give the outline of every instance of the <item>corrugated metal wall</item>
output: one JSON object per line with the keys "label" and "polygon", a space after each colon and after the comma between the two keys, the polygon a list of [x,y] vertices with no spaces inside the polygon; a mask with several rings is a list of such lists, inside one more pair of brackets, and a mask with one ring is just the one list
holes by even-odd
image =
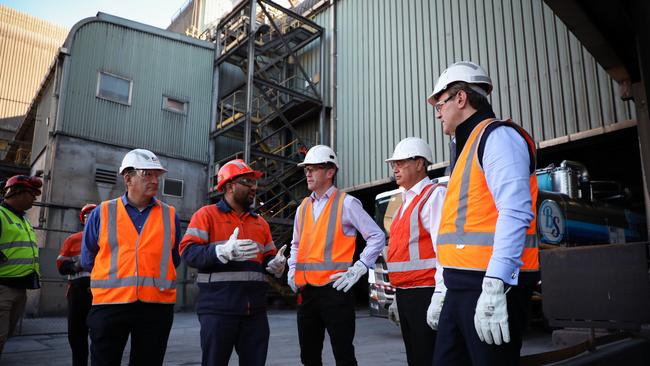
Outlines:
{"label": "corrugated metal wall", "polygon": [[[57,129],[71,135],[119,145],[146,148],[171,156],[208,163],[208,139],[211,107],[213,50],[105,22],[91,22],[78,29],[70,48],[70,67],[67,73],[68,82],[64,91],[66,95],[63,122]],[[126,106],[95,97],[97,85],[97,75],[100,70],[133,79],[131,106]],[[163,94],[190,102],[186,116],[162,110]]]}
{"label": "corrugated metal wall", "polygon": [[526,128],[538,142],[630,119],[635,119],[634,104],[620,100],[618,87],[566,27],[541,0],[381,0],[341,0],[337,3],[337,148],[342,166],[338,181],[341,187],[351,187],[389,177],[388,167],[383,160],[391,154],[396,143],[406,136],[421,136],[432,144],[436,164],[448,160],[448,137],[443,135],[440,124],[434,117],[433,108],[425,102],[440,72],[453,62],[464,60],[476,61],[488,70],[496,87],[490,99],[498,116],[511,117]]}
{"label": "corrugated metal wall", "polygon": [[62,44],[67,34],[66,29],[9,8],[0,4],[0,118],[24,115],[42,80],[58,49]]}
{"label": "corrugated metal wall", "polygon": [[[330,27],[330,14],[331,8],[318,14],[310,20],[326,29],[323,41],[325,42],[325,59],[323,71],[323,75],[320,75],[320,82],[325,84],[327,87],[329,84],[329,68],[331,39],[333,34],[331,30],[327,29]],[[315,40],[303,49],[299,54],[301,65],[305,70],[307,75],[313,79],[316,75],[320,73],[320,45],[319,40]],[[331,102],[329,96],[330,92],[330,88],[326,87],[322,97],[326,106],[331,106]]]}

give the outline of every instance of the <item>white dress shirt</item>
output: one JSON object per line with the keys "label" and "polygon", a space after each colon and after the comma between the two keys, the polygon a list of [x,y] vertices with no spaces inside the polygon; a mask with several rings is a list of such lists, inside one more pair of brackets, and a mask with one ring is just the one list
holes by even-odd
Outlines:
{"label": "white dress shirt", "polygon": [[[420,215],[420,219],[425,229],[431,236],[432,243],[437,257],[437,239],[443,205],[446,192],[446,187],[439,186],[434,189],[429,198],[425,203]],[[420,194],[426,185],[431,184],[431,178],[425,177],[409,189],[402,192],[402,199],[403,203],[396,215],[395,219],[401,217],[402,210],[407,208],[414,198]],[[443,275],[443,268],[436,259],[436,272],[435,276],[436,288],[436,292],[445,292],[446,288],[444,284]]]}
{"label": "white dress shirt", "polygon": [[[342,209],[341,222],[344,233],[350,236],[360,233],[366,242],[366,246],[360,255],[360,260],[369,268],[374,268],[376,259],[383,249],[386,241],[384,233],[364,209],[360,201],[356,198],[348,194],[346,194],[342,204]],[[315,222],[322,212],[330,197],[334,194],[336,187],[332,185],[321,197],[317,197],[315,193],[311,193],[313,218]],[[301,214],[300,207],[296,212],[294,220],[293,237],[291,244],[291,253],[288,263],[290,269],[295,268],[299,248],[298,221]]]}

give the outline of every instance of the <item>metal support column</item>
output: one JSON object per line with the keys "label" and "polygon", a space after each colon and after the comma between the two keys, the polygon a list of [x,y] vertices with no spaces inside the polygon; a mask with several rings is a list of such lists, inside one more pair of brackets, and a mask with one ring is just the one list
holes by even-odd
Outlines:
{"label": "metal support column", "polygon": [[253,92],[255,87],[253,82],[255,61],[255,35],[257,27],[256,24],[256,0],[249,0],[250,5],[249,12],[249,28],[247,60],[247,78],[246,101],[246,113],[244,131],[244,160],[246,163],[250,163],[251,153],[251,132],[252,130],[251,121],[253,109]]}

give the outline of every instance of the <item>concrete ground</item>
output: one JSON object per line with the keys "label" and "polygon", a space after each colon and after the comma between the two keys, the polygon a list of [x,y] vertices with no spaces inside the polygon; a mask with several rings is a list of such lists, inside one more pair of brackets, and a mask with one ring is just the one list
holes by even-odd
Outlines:
{"label": "concrete ground", "polygon": [[[43,318],[41,319],[26,319],[23,327],[30,326],[32,334],[38,333],[38,326],[49,333],[45,335],[17,336],[8,341],[0,361],[0,365],[71,365],[71,358],[66,333],[51,334],[54,324],[59,324],[60,332],[65,332],[64,319],[58,318]],[[357,312],[355,344],[356,355],[360,365],[369,365],[373,364],[385,366],[398,365],[406,365],[406,358],[399,328],[384,318],[370,317],[366,308]],[[271,333],[267,362],[268,366],[300,365],[295,310],[273,310],[268,313]],[[199,338],[199,324],[195,313],[176,313],[165,359],[165,365],[200,365],[201,354]],[[553,349],[550,334],[536,331],[531,331],[526,336],[522,354],[531,354]],[[328,337],[326,339],[323,354],[324,365],[335,365]],[[128,364],[128,345],[123,358],[123,365]],[[230,364],[238,365],[237,356],[234,352]]]}

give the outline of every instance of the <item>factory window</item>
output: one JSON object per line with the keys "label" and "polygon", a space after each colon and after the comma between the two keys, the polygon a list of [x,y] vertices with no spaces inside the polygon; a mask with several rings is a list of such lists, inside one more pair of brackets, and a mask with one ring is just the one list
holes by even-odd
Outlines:
{"label": "factory window", "polygon": [[102,71],[98,73],[96,96],[100,98],[127,105],[131,105],[132,80]]}
{"label": "factory window", "polygon": [[181,114],[186,115],[187,113],[188,102],[180,99],[166,96],[163,96],[163,104],[162,108],[168,111]]}
{"label": "factory window", "polygon": [[178,197],[183,197],[183,180],[172,179],[170,178],[165,178],[163,182],[163,195]]}

